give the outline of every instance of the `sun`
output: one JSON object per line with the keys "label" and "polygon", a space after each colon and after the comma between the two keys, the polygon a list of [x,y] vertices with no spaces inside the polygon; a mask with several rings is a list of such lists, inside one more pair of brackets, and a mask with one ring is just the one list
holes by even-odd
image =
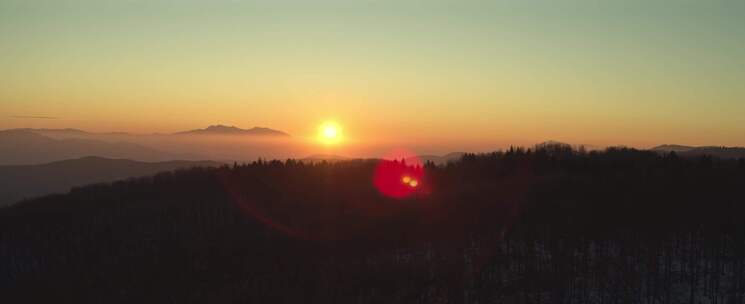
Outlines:
{"label": "sun", "polygon": [[340,126],[335,122],[331,121],[327,121],[322,124],[319,128],[318,135],[318,139],[321,143],[328,144],[336,144],[340,142],[342,138],[342,131]]}

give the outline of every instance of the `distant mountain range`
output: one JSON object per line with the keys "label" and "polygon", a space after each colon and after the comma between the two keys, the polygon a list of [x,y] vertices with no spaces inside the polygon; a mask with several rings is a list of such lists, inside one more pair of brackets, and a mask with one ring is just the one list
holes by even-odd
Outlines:
{"label": "distant mountain range", "polygon": [[[247,129],[217,124],[205,128],[167,134],[133,134],[121,132],[97,133],[72,128],[58,129],[14,129],[0,131],[0,165],[23,165],[40,164],[89,156],[126,159],[148,162],[155,162],[173,160],[193,160],[210,159],[224,161],[250,161],[260,158],[274,158],[283,159],[296,157],[308,150],[292,139],[288,133],[264,127],[255,127]],[[720,147],[710,146],[698,147],[679,145],[662,145],[649,150],[664,153],[673,151],[684,157],[710,155],[721,158],[745,158],[745,147]],[[423,162],[431,161],[438,165],[461,158],[464,153],[456,152],[444,155],[419,155],[418,158]],[[350,158],[336,155],[313,155],[301,160],[306,162],[323,161],[338,161]],[[567,145],[556,141],[549,141],[536,145]]]}
{"label": "distant mountain range", "polygon": [[248,129],[244,129],[233,126],[222,125],[218,124],[209,126],[203,129],[197,129],[167,134],[160,134],[156,133],[150,134],[136,134],[124,132],[108,132],[104,133],[90,132],[73,128],[55,129],[41,128],[43,129],[23,128],[4,130],[7,131],[25,131],[50,136],[56,135],[63,136],[90,136],[113,135],[127,136],[172,135],[235,135],[258,136],[278,136],[285,137],[290,136],[288,133],[273,129],[262,127],[255,127]]}
{"label": "distant mountain range", "polygon": [[[206,128],[169,134],[133,134],[120,132],[106,133],[94,133],[72,128],[62,129],[33,129],[29,128],[4,130],[0,131],[0,165],[16,165],[39,164],[89,156],[128,159],[151,162],[158,161],[212,159],[226,160],[230,159],[243,160],[255,159],[258,155],[274,155],[275,150],[280,152],[288,150],[275,143],[259,140],[269,138],[290,138],[287,133],[273,129],[258,127],[243,129],[232,126],[214,125]],[[215,142],[210,138],[243,137],[258,139],[254,141]]]}
{"label": "distant mountain range", "polygon": [[114,158],[124,158],[148,161],[161,161],[179,159],[180,155],[171,153],[167,153],[137,144],[128,142],[118,142],[114,143],[90,139],[73,138],[63,139],[55,139],[26,130],[6,130],[0,132],[0,165],[23,164],[38,164],[87,156],[96,156]]}
{"label": "distant mountain range", "polygon": [[709,155],[715,157],[727,159],[745,158],[745,147],[727,147],[707,146],[693,147],[695,146],[673,145],[660,145],[649,150],[662,153],[676,152],[675,153],[684,157],[696,157],[705,155]]}
{"label": "distant mountain range", "polygon": [[250,129],[243,129],[233,126],[216,125],[212,125],[204,129],[198,129],[182,132],[174,133],[177,135],[235,135],[258,136],[272,136],[289,137],[290,135],[284,132],[272,129],[260,127],[254,127]]}
{"label": "distant mountain range", "polygon": [[0,166],[0,195],[0,206],[9,205],[23,199],[54,193],[63,193],[68,191],[73,187],[96,183],[109,182],[134,177],[153,175],[159,172],[192,167],[206,167],[223,165],[219,162],[205,161],[173,161],[148,163],[122,159],[112,159],[97,157],[86,157],[82,158],[55,162],[39,165],[26,165]]}

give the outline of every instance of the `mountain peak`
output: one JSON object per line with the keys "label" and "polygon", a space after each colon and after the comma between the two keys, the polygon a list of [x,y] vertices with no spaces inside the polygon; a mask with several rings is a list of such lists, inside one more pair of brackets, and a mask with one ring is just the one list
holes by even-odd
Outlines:
{"label": "mountain peak", "polygon": [[222,132],[238,131],[242,131],[243,130],[234,126],[228,126],[219,124],[217,125],[211,125],[209,126],[205,129],[203,129],[207,131]]}
{"label": "mountain peak", "polygon": [[254,127],[250,129],[242,129],[234,126],[230,126],[219,124],[215,125],[211,125],[204,129],[198,129],[182,132],[177,133],[175,134],[190,135],[240,135],[263,136],[276,136],[285,137],[290,135],[284,132],[272,129],[263,127]]}

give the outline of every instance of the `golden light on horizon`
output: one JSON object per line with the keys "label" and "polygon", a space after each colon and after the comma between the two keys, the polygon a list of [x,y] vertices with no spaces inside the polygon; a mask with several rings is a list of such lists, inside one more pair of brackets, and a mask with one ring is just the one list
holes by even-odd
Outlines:
{"label": "golden light on horizon", "polygon": [[319,128],[318,135],[318,139],[321,143],[329,145],[339,143],[342,139],[342,131],[340,126],[336,122],[332,121],[325,121]]}

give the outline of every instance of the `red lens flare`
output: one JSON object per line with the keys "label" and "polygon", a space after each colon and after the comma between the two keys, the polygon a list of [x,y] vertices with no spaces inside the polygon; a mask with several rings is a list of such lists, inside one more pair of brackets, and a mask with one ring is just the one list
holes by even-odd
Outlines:
{"label": "red lens flare", "polygon": [[421,160],[414,154],[404,150],[396,150],[385,156],[378,164],[375,169],[373,180],[374,185],[379,192],[386,196],[394,198],[405,198],[420,192],[424,177],[424,171]]}

